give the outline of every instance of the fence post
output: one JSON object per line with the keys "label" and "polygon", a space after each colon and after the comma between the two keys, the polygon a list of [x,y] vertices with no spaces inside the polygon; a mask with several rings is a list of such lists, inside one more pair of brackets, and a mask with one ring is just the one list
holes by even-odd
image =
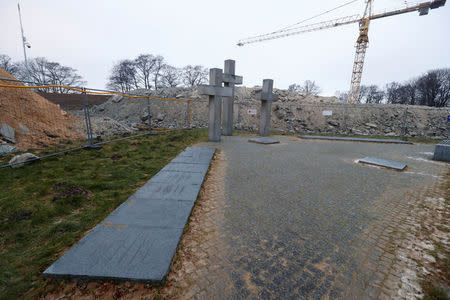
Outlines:
{"label": "fence post", "polygon": [[150,99],[151,98],[147,97],[147,105],[148,121],[148,129],[150,133],[152,131],[151,118],[151,112],[150,103]]}
{"label": "fence post", "polygon": [[191,104],[192,100],[189,100],[185,103],[187,104],[186,119],[186,127],[189,128],[191,127]]}
{"label": "fence post", "polygon": [[344,109],[344,113],[343,128],[345,134],[348,134],[347,129],[347,117],[348,103],[343,104],[345,105]]}
{"label": "fence post", "polygon": [[407,129],[407,114],[408,106],[406,105],[404,112],[403,118],[403,122],[402,135],[404,139],[406,139]]}
{"label": "fence post", "polygon": [[87,138],[89,142],[89,145],[84,146],[85,149],[101,149],[101,146],[97,145],[94,145],[93,141],[92,126],[90,118],[90,114],[88,105],[87,98],[86,88],[83,88],[83,98],[82,96],[83,102],[83,106],[86,128]]}

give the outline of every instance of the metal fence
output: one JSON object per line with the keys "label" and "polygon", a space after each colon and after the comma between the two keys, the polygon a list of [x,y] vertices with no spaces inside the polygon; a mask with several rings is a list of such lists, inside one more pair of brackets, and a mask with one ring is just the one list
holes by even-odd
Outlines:
{"label": "metal fence", "polygon": [[[40,159],[82,149],[99,149],[103,144],[125,139],[155,134],[158,132],[171,130],[173,128],[156,128],[152,118],[151,106],[154,101],[181,104],[185,109],[183,119],[177,129],[189,128],[191,115],[191,99],[161,98],[148,95],[142,96],[115,91],[63,86],[58,86],[80,94],[82,98],[82,110],[77,113],[70,113],[63,110],[59,106],[36,94],[32,90],[54,87],[56,85],[36,85],[32,82],[23,82],[8,78],[0,78],[0,157],[5,156],[0,162],[0,168],[14,165],[5,160],[8,154],[24,151],[37,152]],[[134,126],[128,126],[111,118],[97,117],[92,115],[92,111],[87,94],[110,95],[120,95],[125,101],[138,101],[145,107],[147,118]]]}

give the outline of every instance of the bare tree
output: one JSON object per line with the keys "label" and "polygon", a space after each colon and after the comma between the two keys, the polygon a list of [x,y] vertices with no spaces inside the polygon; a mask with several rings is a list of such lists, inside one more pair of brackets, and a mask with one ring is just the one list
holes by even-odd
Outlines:
{"label": "bare tree", "polygon": [[[17,70],[15,74],[18,79],[23,80],[27,79],[34,82],[39,85],[54,85],[78,87],[86,83],[78,73],[77,75],[77,70],[70,67],[64,66],[57,62],[48,61],[45,57],[41,57],[28,60],[28,69],[24,62],[18,63],[17,66]],[[47,88],[41,88],[37,90],[46,92],[63,93],[69,93],[71,91],[62,87],[51,87]]]}
{"label": "bare tree", "polygon": [[366,103],[376,104],[380,104],[384,98],[384,93],[382,90],[381,91],[377,85],[372,85],[368,87],[368,89],[366,97]]}
{"label": "bare tree", "polygon": [[154,65],[152,71],[153,77],[153,81],[155,89],[156,91],[158,88],[159,83],[160,79],[160,76],[162,71],[165,66],[165,62],[163,57],[158,55],[154,59]]}
{"label": "bare tree", "polygon": [[403,87],[400,83],[396,82],[392,82],[387,84],[386,85],[386,97],[387,103],[392,104],[404,104],[407,100],[404,96],[402,92],[402,87]]}
{"label": "bare tree", "polygon": [[336,90],[335,95],[339,100],[339,101],[344,102],[348,102],[349,93],[347,92],[337,91]]}
{"label": "bare tree", "polygon": [[307,80],[302,84],[304,85],[295,84],[291,84],[288,88],[289,91],[294,92],[294,91],[297,92],[303,93],[309,95],[318,95],[321,91],[320,87],[316,85],[315,81]]}
{"label": "bare tree", "polygon": [[180,70],[174,67],[169,65],[165,65],[162,71],[161,76],[161,85],[164,87],[176,87],[180,82],[179,77],[180,79]]}
{"label": "bare tree", "polygon": [[296,83],[289,85],[288,90],[288,91],[293,92],[300,92],[302,88],[299,84],[294,84]]}
{"label": "bare tree", "polygon": [[303,85],[302,88],[301,92],[308,95],[318,95],[321,91],[320,87],[316,85],[315,81],[306,80]]}
{"label": "bare tree", "polygon": [[137,73],[136,75],[139,81],[141,87],[145,89],[151,89],[152,85],[151,83],[152,79],[151,76],[153,72],[154,66],[155,68],[156,59],[153,55],[149,54],[140,54],[134,61],[134,63]]}
{"label": "bare tree", "polygon": [[190,65],[188,65],[182,69],[181,76],[182,80],[185,85],[189,87],[193,87],[206,82],[208,77],[208,72],[207,68],[204,67],[199,65],[194,66]]}
{"label": "bare tree", "polygon": [[139,88],[138,81],[136,74],[136,68],[133,61],[129,60],[123,60],[118,63],[114,65],[110,75],[108,85],[107,83],[108,88],[113,89],[119,90],[123,92],[127,92],[134,88]]}
{"label": "bare tree", "polygon": [[417,96],[418,104],[423,105],[431,106],[442,107],[446,106],[449,101],[450,95],[450,68],[440,69],[428,71],[427,73],[417,79],[416,83],[417,91]]}
{"label": "bare tree", "polygon": [[6,71],[15,76],[17,74],[18,70],[18,64],[13,62],[11,58],[8,55],[0,54],[0,68],[2,68]]}

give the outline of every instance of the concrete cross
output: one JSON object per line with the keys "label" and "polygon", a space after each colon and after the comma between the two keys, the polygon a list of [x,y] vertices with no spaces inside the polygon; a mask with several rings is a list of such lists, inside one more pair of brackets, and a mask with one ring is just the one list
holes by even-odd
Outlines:
{"label": "concrete cross", "polygon": [[210,85],[198,85],[198,93],[201,95],[209,95],[209,103],[208,107],[209,113],[208,129],[208,133],[209,141],[216,142],[220,141],[221,125],[221,115],[222,97],[232,97],[232,89],[229,87],[222,87],[222,79],[223,75],[222,70],[223,69],[213,68],[210,71]]}
{"label": "concrete cross", "polygon": [[260,126],[259,131],[261,136],[265,137],[270,135],[271,108],[271,103],[278,100],[278,96],[273,93],[273,80],[269,79],[264,79],[263,84],[262,91],[256,95],[257,99],[261,100],[260,121]]}
{"label": "concrete cross", "polygon": [[232,97],[223,97],[223,121],[222,119],[223,134],[227,136],[231,136],[233,129],[233,120],[234,114],[233,116],[234,100],[234,91],[235,85],[242,84],[243,80],[242,76],[235,75],[235,60],[225,60],[224,68],[224,72],[222,76],[222,80],[225,87],[230,87],[232,90]]}

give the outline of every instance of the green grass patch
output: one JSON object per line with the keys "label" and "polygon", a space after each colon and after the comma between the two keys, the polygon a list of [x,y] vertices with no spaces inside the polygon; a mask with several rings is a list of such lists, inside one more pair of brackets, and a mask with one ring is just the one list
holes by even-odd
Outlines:
{"label": "green grass patch", "polygon": [[0,299],[35,298],[43,292],[44,280],[41,273],[83,236],[85,232],[97,224],[155,174],[186,147],[201,141],[206,141],[207,134],[205,130],[194,130],[190,131],[176,131],[153,136],[146,136],[102,145],[102,150],[80,150],[38,161],[20,168],[0,168]]}

